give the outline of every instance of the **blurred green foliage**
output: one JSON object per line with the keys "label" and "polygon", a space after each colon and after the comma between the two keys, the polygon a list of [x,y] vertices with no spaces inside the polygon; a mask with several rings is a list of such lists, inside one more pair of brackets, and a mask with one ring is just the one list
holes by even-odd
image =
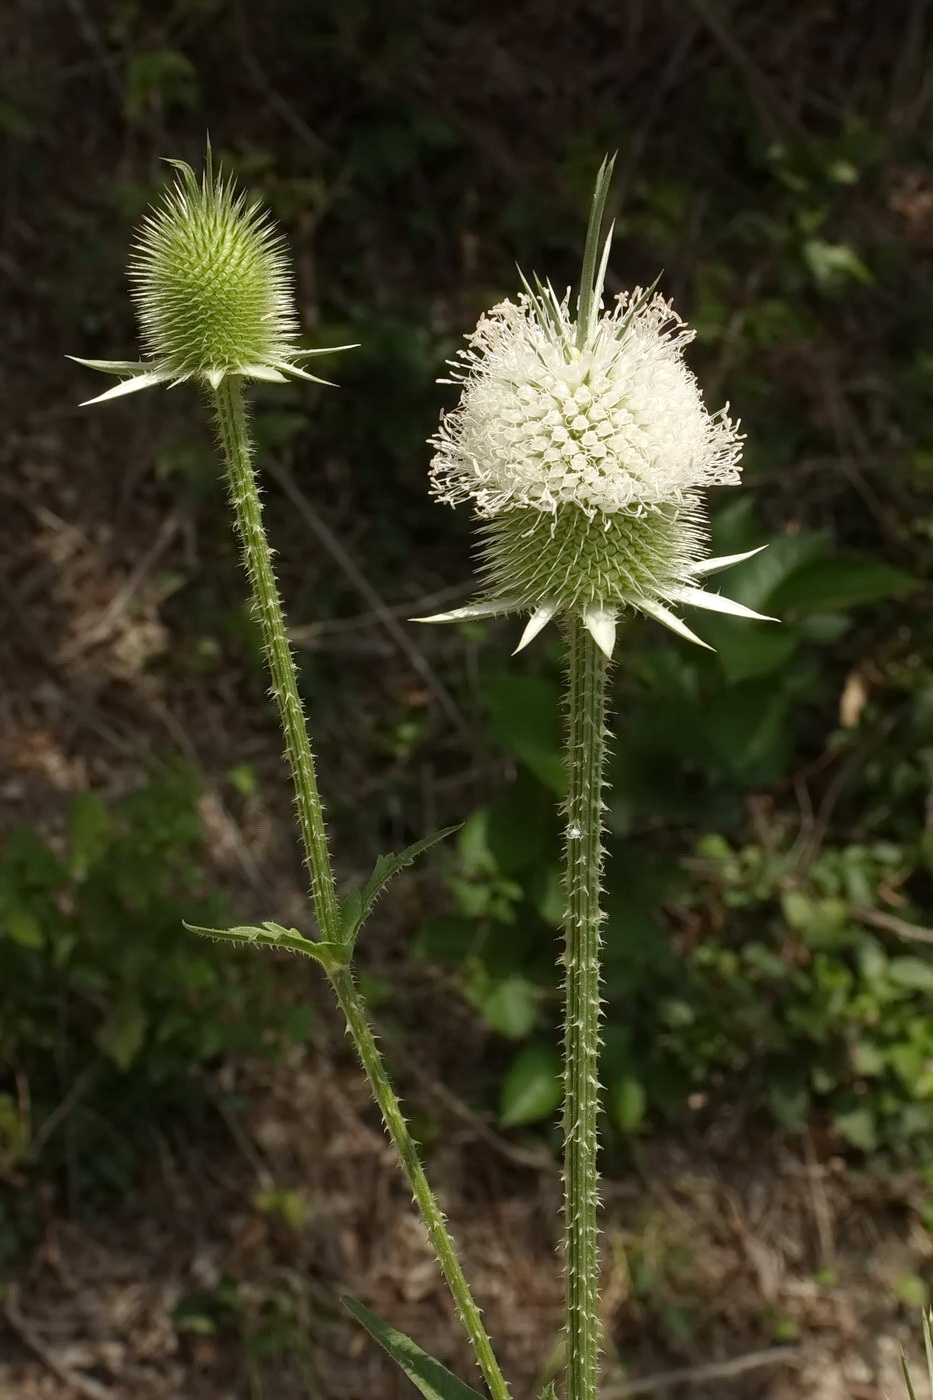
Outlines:
{"label": "blurred green foliage", "polygon": [[[63,51],[61,85],[39,83],[29,62],[1,95],[0,125],[10,141],[9,194],[43,226],[12,250],[28,266],[32,245],[62,249],[48,297],[56,345],[67,329],[84,353],[128,355],[133,331],[122,282],[128,230],[165,177],[158,156],[198,158],[208,125],[216,151],[284,223],[295,250],[301,313],[312,343],[361,342],[339,365],[340,394],[287,387],[258,391],[256,432],[263,452],[286,456],[324,514],[338,499],[370,578],[392,602],[401,576],[426,592],[470,578],[469,522],[426,501],[426,441],[449,394],[434,382],[482,308],[517,289],[514,261],[563,285],[575,277],[589,187],[604,151],[619,148],[620,192],[613,270],[622,286],[656,277],[698,333],[691,360],[714,403],[728,396],[749,432],[743,492],[713,493],[715,552],[770,547],[723,578],[727,593],[782,620],[778,627],[705,616],[698,625],[717,653],[700,653],[634,620],[621,642],[608,831],[605,1065],[608,1114],[621,1138],[693,1116],[762,1114],[791,1131],[813,1115],[855,1148],[929,1157],[933,1149],[931,946],[908,931],[932,923],[930,791],[933,786],[933,628],[928,591],[933,525],[933,281],[930,254],[930,130],[917,119],[929,54],[867,2],[803,7],[792,26],[782,6],[725,5],[718,34],[701,20],[707,6],[526,6],[512,28],[504,6],[451,12],[430,0],[282,0],[249,17],[217,0],[180,0],[163,13],[132,0],[100,0],[98,38],[112,58],[104,70]],[[177,917],[214,918],[177,894],[193,850],[182,798],[153,865],[151,821],[125,811],[84,881],[34,834],[16,836],[2,869],[25,911],[4,938],[25,969],[0,990],[5,1038],[16,1063],[42,1063],[47,1104],[61,1101],[82,1064],[126,1087],[240,1047],[223,1009],[240,964],[177,933]],[[542,638],[526,658],[505,663],[508,629],[470,627],[459,641],[420,640],[497,757],[502,781],[464,827],[455,861],[441,854],[450,907],[413,934],[411,957],[454,969],[466,1003],[513,1050],[503,1078],[490,1071],[486,1106],[515,1128],[550,1118],[555,1108],[560,829],[559,653]],[[207,561],[172,620],[195,679],[253,640],[242,612],[222,611],[209,570],[227,530],[208,442],[170,416],[152,440],[156,489],[189,504]],[[449,730],[443,717],[400,704],[366,755],[413,810]],[[50,179],[41,132],[98,114],[83,130],[102,152],[95,177]],[[370,672],[311,656],[305,681],[320,710],[377,683]],[[70,1069],[51,1074],[54,1020],[39,1010],[62,996],[81,1010]],[[126,939],[124,847],[147,894],[146,937]],[[361,609],[340,579],[309,599],[313,620]],[[22,1115],[5,1080],[0,1139],[13,1142]],[[308,541],[276,537],[283,571]]]}
{"label": "blurred green foliage", "polygon": [[226,901],[205,889],[203,837],[197,806],[199,788],[189,771],[166,772],[112,808],[88,792],[74,797],[67,836],[61,841],[43,838],[32,824],[14,826],[0,848],[0,1183],[11,1206],[40,1158],[43,1172],[67,1174],[72,1200],[128,1183],[154,1137],[168,1122],[209,1120],[213,1071],[226,1060],[256,1053],[271,1054],[308,1033],[307,1008],[288,1004],[274,962],[218,954],[181,928],[181,915],[223,922]]}
{"label": "blurred green foliage", "polygon": [[[844,637],[869,603],[900,616],[913,581],[884,562],[833,553],[826,538],[801,531],[735,569],[725,584],[730,594],[762,610],[788,614],[780,630],[732,619],[703,619],[701,628],[718,642],[715,656],[660,640],[636,622],[620,648],[629,659],[620,681],[607,807],[606,1041],[603,1060],[609,1117],[626,1137],[657,1121],[746,1105],[793,1132],[818,1110],[851,1146],[933,1160],[933,953],[916,896],[933,870],[933,839],[920,820],[933,758],[933,674],[908,666],[886,698],[892,711],[868,703],[856,724],[830,732],[826,751],[850,780],[860,817],[858,838],[830,841],[818,814],[794,814],[769,801],[749,833],[747,794],[789,788],[811,720],[807,705],[826,692],[834,656],[825,643]],[[519,1044],[498,1096],[503,1124],[551,1118],[559,1096],[554,951],[563,908],[559,866],[560,830],[555,807],[565,790],[560,751],[558,648],[531,673],[504,669],[489,646],[481,693],[491,736],[514,765],[515,778],[488,807],[470,817],[446,876],[453,911],[429,921],[415,936],[414,956],[458,970],[463,993],[494,1032]],[[731,552],[759,542],[744,500],[719,516],[716,547]]]}

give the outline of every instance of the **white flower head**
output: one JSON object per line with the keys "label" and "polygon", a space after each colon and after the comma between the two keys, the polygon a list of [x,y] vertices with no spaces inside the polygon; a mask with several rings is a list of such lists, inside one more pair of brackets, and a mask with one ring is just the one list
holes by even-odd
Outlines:
{"label": "white flower head", "polygon": [[629,605],[699,643],[670,605],[689,604],[748,617],[759,616],[731,600],[696,587],[697,579],[743,557],[707,558],[704,488],[738,483],[742,438],[727,408],[710,414],[683,353],[694,334],[653,287],[621,294],[604,310],[602,294],[612,234],[599,242],[612,165],[605,161],[597,180],[586,243],[580,293],[576,306],[540,281],[483,316],[453,366],[452,382],[463,385],[459,405],[441,419],[430,476],[432,491],[444,503],[470,502],[481,524],[481,558],[486,587],[480,601],[425,621],[440,621],[524,611],[532,614],[519,646],[525,646],[553,616],[577,611],[602,649],[611,655],[619,610]]}
{"label": "white flower head", "polygon": [[92,368],[118,375],[121,382],[89,402],[99,402],[158,384],[200,380],[215,389],[228,374],[281,383],[289,374],[324,384],[297,364],[304,357],[330,353],[330,349],[299,349],[294,343],[299,331],[294,305],[291,268],[283,238],[271,222],[267,211],[237,191],[230,180],[214,172],[209,146],[201,180],[184,161],[172,161],[178,178],[143,221],[129,266],[129,277],[147,358],[142,361],[98,361],[71,357]]}
{"label": "white flower head", "polygon": [[[738,483],[741,439],[726,411],[711,416],[706,408],[696,378],[684,362],[683,349],[694,336],[662,296],[638,289],[620,294],[611,310],[601,312],[581,345],[568,294],[559,302],[548,287],[539,298],[532,293],[502,303],[481,318],[455,371],[465,381],[459,406],[442,419],[430,478],[437,497],[451,503],[472,499],[478,516],[489,517],[516,505],[552,513],[562,506],[576,506],[591,516],[684,502],[691,493],[705,486]],[[547,319],[541,320],[542,297],[547,299]]]}

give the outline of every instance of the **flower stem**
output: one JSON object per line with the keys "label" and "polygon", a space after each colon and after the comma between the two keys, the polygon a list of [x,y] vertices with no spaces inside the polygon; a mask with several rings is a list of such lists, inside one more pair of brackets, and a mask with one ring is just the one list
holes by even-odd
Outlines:
{"label": "flower stem", "polygon": [[339,929],[339,909],[314,761],[297,684],[296,671],[272,563],[272,554],[262,522],[262,508],[253,466],[242,379],[227,376],[213,393],[219,437],[226,463],[229,490],[267,663],[272,677],[272,690],[284,736],[285,749],[293,784],[306,865],[310,876],[312,901],[322,939],[334,939]]}
{"label": "flower stem", "polygon": [[566,803],[565,1027],[564,1204],[565,1325],[567,1356],[567,1400],[597,1400],[600,1332],[598,1308],[599,1263],[597,1218],[598,1200],[597,1141],[601,923],[600,886],[602,862],[602,793],[605,752],[607,660],[578,616],[567,621],[568,728],[567,737],[568,796]]}
{"label": "flower stem", "polygon": [[396,1095],[387,1074],[371,1028],[366,1017],[363,1002],[351,970],[343,969],[331,974],[333,986],[386,1126],[400,1159],[461,1321],[471,1340],[478,1364],[494,1400],[508,1400],[509,1391],[496,1360],[477,1305],[473,1299],[441,1211],[430,1187]]}
{"label": "flower stem", "polygon": [[[312,899],[321,939],[336,944],[341,940],[340,912],[313,757],[298,689],[296,672],[272,563],[272,555],[262,522],[262,508],[253,466],[242,379],[226,377],[213,394],[220,442],[226,465],[230,496],[268,664],[294,788],[303,848],[310,877]],[[364,1002],[349,968],[336,968],[328,974],[362,1065],[422,1217],[456,1307],[493,1400],[509,1400],[509,1392],[458,1259],[453,1241],[429,1184],[367,1018]]]}

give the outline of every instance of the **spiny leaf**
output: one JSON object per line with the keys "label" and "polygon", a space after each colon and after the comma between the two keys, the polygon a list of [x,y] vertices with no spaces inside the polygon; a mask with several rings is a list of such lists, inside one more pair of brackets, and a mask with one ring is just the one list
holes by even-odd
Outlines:
{"label": "spiny leaf", "polygon": [[262,926],[237,926],[226,929],[202,928],[183,921],[184,928],[207,937],[229,941],[283,949],[313,958],[329,971],[344,966],[346,962],[346,951],[342,944],[307,939],[295,929],[287,929],[271,921],[264,922]]}
{"label": "spiny leaf", "polygon": [[478,1393],[461,1381],[443,1365],[425,1352],[407,1336],[384,1322],[357,1300],[345,1294],[341,1300],[344,1305],[403,1371],[426,1400],[482,1400]]}
{"label": "spiny leaf", "polygon": [[361,888],[352,891],[344,898],[341,907],[342,933],[346,949],[351,951],[362,926],[376,900],[390,881],[400,870],[409,865],[423,852],[458,830],[459,826],[450,826],[417,841],[400,852],[380,856],[377,860],[370,878]]}

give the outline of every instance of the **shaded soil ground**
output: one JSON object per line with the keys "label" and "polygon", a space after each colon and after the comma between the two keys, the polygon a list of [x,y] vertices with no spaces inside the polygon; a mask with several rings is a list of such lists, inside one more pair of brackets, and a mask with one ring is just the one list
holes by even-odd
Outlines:
{"label": "shaded soil ground", "polygon": [[[6,1295],[0,1383],[3,1400],[69,1400],[72,1394],[111,1400],[238,1400],[242,1397],[401,1397],[411,1393],[381,1355],[340,1313],[338,1293],[350,1289],[469,1378],[469,1359],[440,1291],[426,1240],[411,1215],[385,1140],[333,1030],[333,1043],[302,1052],[285,1069],[247,1073],[252,1109],[220,1150],[166,1142],[146,1190],[112,1218],[91,1228],[51,1220],[42,1247]],[[929,1244],[904,1228],[911,1183],[879,1184],[848,1179],[841,1163],[805,1161],[769,1142],[720,1156],[690,1144],[655,1144],[646,1151],[641,1173],[608,1183],[605,1319],[610,1345],[605,1396],[646,1393],[831,1400],[900,1395],[899,1346],[916,1356],[916,1328],[897,1311],[895,1286],[928,1254]],[[553,1245],[559,1180],[549,1159],[536,1168],[515,1161],[516,1148],[449,1118],[430,1165],[518,1395],[532,1395],[548,1358],[555,1359],[561,1299]],[[273,1185],[300,1194],[302,1220],[295,1226],[255,1204]],[[692,1335],[677,1335],[676,1317],[688,1317]]]}

